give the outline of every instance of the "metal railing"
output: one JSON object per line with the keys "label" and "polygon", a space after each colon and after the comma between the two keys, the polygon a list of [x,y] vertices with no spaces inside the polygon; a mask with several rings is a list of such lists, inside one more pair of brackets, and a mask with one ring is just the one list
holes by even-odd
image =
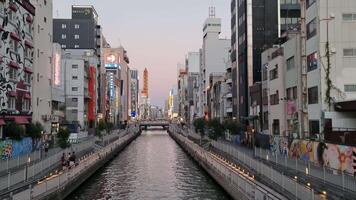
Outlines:
{"label": "metal railing", "polygon": [[66,185],[71,184],[71,181],[77,178],[88,170],[94,165],[111,152],[118,146],[132,138],[137,133],[133,132],[123,136],[118,140],[110,144],[104,148],[95,153],[89,154],[91,155],[86,156],[79,160],[79,164],[75,167],[71,169],[62,171],[55,174],[41,181],[34,185],[30,185],[25,189],[17,193],[11,195],[10,199],[20,199],[24,200],[37,199],[43,198],[54,192],[58,190],[62,190]]}
{"label": "metal railing", "polygon": [[319,199],[322,197],[318,194],[315,194],[314,190],[307,186],[301,184],[296,180],[290,178],[284,175],[280,172],[267,165],[262,162],[257,160],[243,152],[242,152],[237,149],[223,143],[214,141],[213,140],[212,144],[215,148],[220,150],[230,155],[232,155],[240,161],[251,170],[256,172],[271,181],[272,184],[276,184],[283,188],[287,192],[293,195],[297,199],[301,199],[305,200],[310,199],[314,200],[315,199]]}
{"label": "metal railing", "polygon": [[356,192],[356,177],[346,172],[340,171],[324,166],[320,166],[313,162],[308,162],[301,160],[297,158],[292,159],[286,156],[282,156],[277,153],[273,154],[268,150],[263,149],[259,148],[255,148],[255,156],[263,160],[267,160],[276,164],[296,171],[296,172],[305,173],[305,175],[316,178],[321,180],[325,183],[329,183],[341,187],[342,190],[347,189]]}
{"label": "metal railing", "polygon": [[[44,173],[56,167],[60,166],[61,156],[65,153],[76,152],[77,155],[80,155],[93,149],[96,138],[92,137],[78,144],[74,144],[70,147],[66,149],[54,148],[56,149],[50,149],[47,156],[40,156],[41,151],[36,151],[30,154],[26,155],[20,156],[14,159],[10,159],[0,164],[0,166],[3,171],[0,175],[0,192],[13,189],[16,185],[23,184],[36,180],[40,176]],[[103,138],[104,144],[108,144],[113,141],[117,139],[125,130],[113,130],[112,134],[106,135]],[[132,132],[132,128],[127,130]]]}
{"label": "metal railing", "polygon": [[[213,141],[212,144],[215,148],[219,149],[224,152],[234,156],[246,166],[252,171],[254,171],[266,178],[274,184],[278,185],[283,188],[284,191],[289,193],[293,195],[296,199],[310,200],[314,200],[321,199],[320,195],[315,193],[313,189],[307,186],[301,184],[297,181],[290,178],[273,169],[272,167],[268,166],[263,163],[244,153],[239,151],[235,148],[233,148],[222,143]],[[196,152],[200,153],[203,158],[208,161],[209,166],[212,167],[218,171],[220,175],[230,180],[233,185],[237,189],[241,191],[249,197],[247,198],[254,198],[259,195],[271,194],[266,191],[267,186],[261,184],[256,181],[250,182],[246,182],[242,181],[244,175],[239,174],[236,170],[232,170],[231,168],[237,168],[237,164],[232,163],[223,157],[222,160],[225,160],[225,165],[215,162],[216,160],[212,160],[208,152],[198,145],[194,143],[184,136],[176,133],[182,132],[178,127],[174,126],[169,130],[186,143],[190,143],[190,145],[194,150]],[[272,197],[268,196],[267,199],[280,199],[276,196]],[[258,184],[260,185],[257,188],[256,185]],[[265,198],[262,195],[261,199]],[[231,166],[230,169],[227,165]]]}

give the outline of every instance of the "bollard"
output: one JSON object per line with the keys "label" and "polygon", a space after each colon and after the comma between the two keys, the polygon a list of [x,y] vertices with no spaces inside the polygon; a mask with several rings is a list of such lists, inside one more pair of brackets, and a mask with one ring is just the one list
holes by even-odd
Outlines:
{"label": "bollard", "polygon": [[10,189],[11,179],[11,172],[9,170],[8,175],[8,189]]}

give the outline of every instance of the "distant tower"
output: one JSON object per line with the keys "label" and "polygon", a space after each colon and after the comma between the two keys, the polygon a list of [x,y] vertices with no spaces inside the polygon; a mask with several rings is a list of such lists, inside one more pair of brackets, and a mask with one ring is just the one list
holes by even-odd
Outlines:
{"label": "distant tower", "polygon": [[143,79],[144,83],[143,87],[142,94],[143,97],[147,97],[147,99],[149,95],[148,84],[148,71],[146,67],[143,73]]}
{"label": "distant tower", "polygon": [[209,7],[209,18],[215,18],[216,16],[216,8],[214,6],[210,6],[212,7]]}

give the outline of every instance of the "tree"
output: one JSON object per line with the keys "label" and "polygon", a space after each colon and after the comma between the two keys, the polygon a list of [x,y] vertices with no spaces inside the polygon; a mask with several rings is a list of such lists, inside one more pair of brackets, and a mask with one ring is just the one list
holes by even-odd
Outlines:
{"label": "tree", "polygon": [[227,130],[233,135],[240,134],[241,130],[242,130],[242,126],[241,125],[237,120],[228,119],[224,121],[223,125],[225,130]]}
{"label": "tree", "polygon": [[114,127],[114,124],[110,122],[108,123],[107,123],[106,128],[108,135]]}
{"label": "tree", "polygon": [[16,140],[20,140],[24,137],[25,133],[25,131],[23,127],[19,125],[14,122],[11,122],[6,124],[4,129],[5,135],[6,135],[11,139]]}
{"label": "tree", "polygon": [[70,135],[70,133],[67,129],[61,128],[60,128],[57,134],[58,139],[58,143],[61,148],[64,149],[70,146],[70,144],[68,140]]}
{"label": "tree", "polygon": [[209,132],[209,138],[213,140],[216,140],[222,136],[223,136],[225,130],[223,125],[221,124],[219,119],[211,119],[213,120],[209,120],[208,124]]}
{"label": "tree", "polygon": [[101,131],[105,130],[107,126],[104,120],[100,120],[98,124],[98,130]]}
{"label": "tree", "polygon": [[44,130],[42,125],[38,122],[34,123],[36,124],[32,123],[28,124],[26,127],[26,132],[27,136],[31,137],[33,139],[37,139],[41,138],[42,134],[43,129]]}
{"label": "tree", "polygon": [[206,122],[204,118],[197,118],[199,119],[195,119],[193,123],[193,124],[195,128],[196,133],[200,133],[203,137],[204,133],[204,131],[206,126]]}

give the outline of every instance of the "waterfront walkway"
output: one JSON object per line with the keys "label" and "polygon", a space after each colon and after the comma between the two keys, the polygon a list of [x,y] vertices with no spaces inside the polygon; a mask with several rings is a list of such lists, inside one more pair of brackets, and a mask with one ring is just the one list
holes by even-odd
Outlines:
{"label": "waterfront walkway", "polygon": [[[224,140],[217,141],[213,141],[210,146],[202,143],[205,148],[215,154],[224,158],[230,162],[242,165],[251,173],[256,174],[262,174],[257,171],[261,168],[259,165],[264,165],[270,168],[271,173],[267,173],[262,182],[268,183],[269,182],[276,186],[278,185],[283,188],[275,187],[276,191],[284,192],[285,183],[277,179],[277,174],[272,172],[277,172],[281,175],[286,176],[298,183],[311,189],[322,197],[327,197],[333,199],[347,199],[352,200],[356,199],[356,181],[355,177],[347,175],[343,173],[335,173],[335,171],[309,164],[295,159],[283,158],[284,162],[278,161],[282,158],[276,158],[276,156],[269,154],[261,149],[250,149],[243,146],[236,145]],[[197,134],[190,130],[183,130],[178,128],[180,133],[186,136],[197,144],[201,143],[199,134]],[[208,139],[204,138],[203,141]]]}
{"label": "waterfront walkway", "polygon": [[[101,139],[93,137],[89,138],[81,143],[72,145],[70,148],[62,150],[63,149],[56,149],[48,152],[53,152],[44,157],[36,159],[34,161],[30,160],[30,162],[18,165],[13,165],[12,167],[8,167],[6,171],[3,170],[0,174],[0,196],[2,200],[6,196],[11,196],[11,194],[38,182],[51,175],[59,172],[61,168],[61,157],[63,153],[76,152],[79,161],[80,160],[87,157],[95,152],[99,151],[120,137],[124,137],[130,129],[127,130],[116,130],[112,131],[110,135],[106,135]],[[15,158],[12,160],[20,160],[19,158]],[[9,162],[13,162],[11,159]]]}

